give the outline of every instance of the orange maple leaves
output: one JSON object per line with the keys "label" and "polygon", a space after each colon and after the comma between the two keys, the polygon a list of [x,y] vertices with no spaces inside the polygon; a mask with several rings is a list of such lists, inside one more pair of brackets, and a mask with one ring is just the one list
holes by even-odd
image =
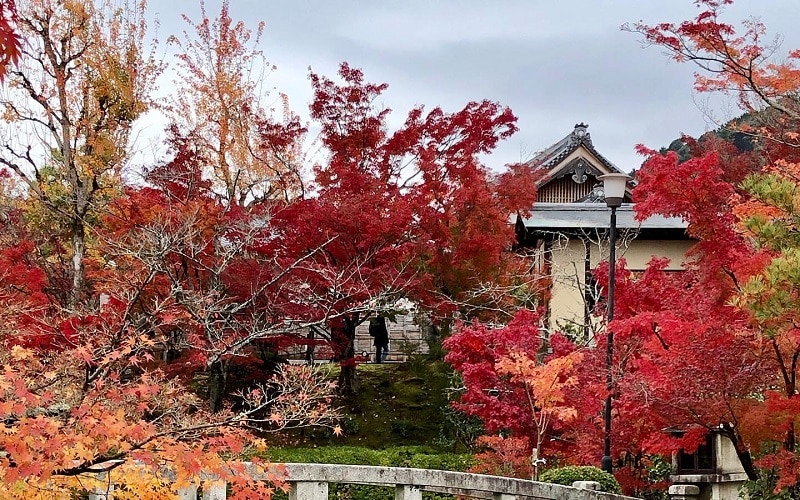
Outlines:
{"label": "orange maple leaves", "polygon": [[[174,494],[180,488],[197,481],[201,475],[210,475],[236,484],[242,498],[271,486],[260,483],[265,469],[256,465],[259,478],[254,480],[252,470],[246,473],[231,461],[264,448],[264,442],[253,438],[240,423],[246,422],[246,415],[225,411],[212,415],[202,410],[202,403],[181,385],[161,378],[157,372],[146,372],[134,378],[111,370],[105,378],[98,379],[88,387],[83,387],[81,363],[69,363],[70,352],[44,354],[16,346],[0,354],[3,370],[0,374],[0,494],[3,498],[49,498],[73,489],[95,488],[112,482],[125,485],[134,498],[162,498]],[[63,367],[59,372],[52,372],[50,365]],[[114,498],[127,498],[124,492]]]}

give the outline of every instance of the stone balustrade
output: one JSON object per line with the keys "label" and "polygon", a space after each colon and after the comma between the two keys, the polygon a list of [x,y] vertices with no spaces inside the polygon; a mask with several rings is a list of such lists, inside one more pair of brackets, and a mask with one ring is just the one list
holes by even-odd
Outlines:
{"label": "stone balustrade", "polygon": [[[407,468],[349,465],[285,463],[287,479],[291,487],[289,500],[328,500],[328,484],[361,484],[394,487],[396,500],[421,500],[423,490],[477,498],[489,498],[499,500],[513,500],[520,497],[541,500],[635,500],[631,497],[597,491],[599,484],[591,481],[578,481],[574,487],[496,476],[436,470]],[[226,483],[206,477],[201,486],[203,500],[226,500]],[[112,500],[114,488],[107,488],[89,495],[89,500]],[[197,487],[179,491],[179,500],[198,500]]]}

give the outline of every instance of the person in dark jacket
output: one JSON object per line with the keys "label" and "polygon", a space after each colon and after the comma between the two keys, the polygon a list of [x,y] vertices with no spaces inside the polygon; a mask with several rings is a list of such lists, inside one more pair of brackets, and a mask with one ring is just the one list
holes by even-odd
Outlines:
{"label": "person in dark jacket", "polygon": [[373,343],[376,348],[376,363],[381,363],[386,360],[388,353],[389,340],[388,331],[386,324],[386,318],[382,316],[378,316],[370,319],[369,330],[369,334],[373,339]]}

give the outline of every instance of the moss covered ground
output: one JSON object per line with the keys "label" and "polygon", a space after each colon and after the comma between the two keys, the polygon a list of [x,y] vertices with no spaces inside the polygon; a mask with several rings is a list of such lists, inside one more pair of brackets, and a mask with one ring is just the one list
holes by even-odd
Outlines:
{"label": "moss covered ground", "polygon": [[[449,409],[448,398],[452,377],[450,369],[443,362],[420,357],[405,363],[362,364],[357,367],[358,384],[355,396],[336,401],[342,412],[340,424],[344,432],[344,436],[334,436],[329,429],[306,429],[282,436],[274,445],[286,447],[351,446],[379,449],[400,446],[431,446],[448,451],[465,451],[464,445],[454,433],[453,412]],[[332,366],[330,376],[335,377],[338,371]]]}

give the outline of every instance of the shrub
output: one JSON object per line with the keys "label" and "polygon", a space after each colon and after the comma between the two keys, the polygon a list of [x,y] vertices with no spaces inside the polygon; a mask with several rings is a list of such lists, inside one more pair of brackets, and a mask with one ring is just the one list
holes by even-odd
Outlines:
{"label": "shrub", "polygon": [[766,469],[760,469],[760,476],[758,480],[751,481],[747,481],[740,490],[748,498],[752,500],[787,500],[800,498],[800,486],[795,485],[791,487],[781,489],[776,491],[779,478],[778,471],[774,469]]}
{"label": "shrub", "polygon": [[484,433],[484,428],[481,419],[476,416],[467,414],[448,405],[442,409],[442,422],[439,428],[439,435],[435,442],[442,447],[451,448],[454,452],[459,446],[468,451],[472,451],[478,438]]}
{"label": "shrub", "polygon": [[602,491],[612,493],[621,494],[621,487],[613,475],[593,466],[567,466],[563,467],[550,469],[540,474],[539,481],[563,485],[570,486],[576,481],[595,481],[600,483]]}
{"label": "shrub", "polygon": [[424,446],[393,447],[382,450],[376,450],[359,447],[333,447],[329,446],[316,448],[269,448],[265,458],[273,462],[306,463],[320,463],[385,466],[421,468],[456,471],[465,472],[476,463],[472,455],[449,453],[442,453],[432,448]]}
{"label": "shrub", "polygon": [[350,416],[348,416],[340,420],[341,427],[345,435],[350,436],[357,435],[360,430],[360,424],[358,420]]}

